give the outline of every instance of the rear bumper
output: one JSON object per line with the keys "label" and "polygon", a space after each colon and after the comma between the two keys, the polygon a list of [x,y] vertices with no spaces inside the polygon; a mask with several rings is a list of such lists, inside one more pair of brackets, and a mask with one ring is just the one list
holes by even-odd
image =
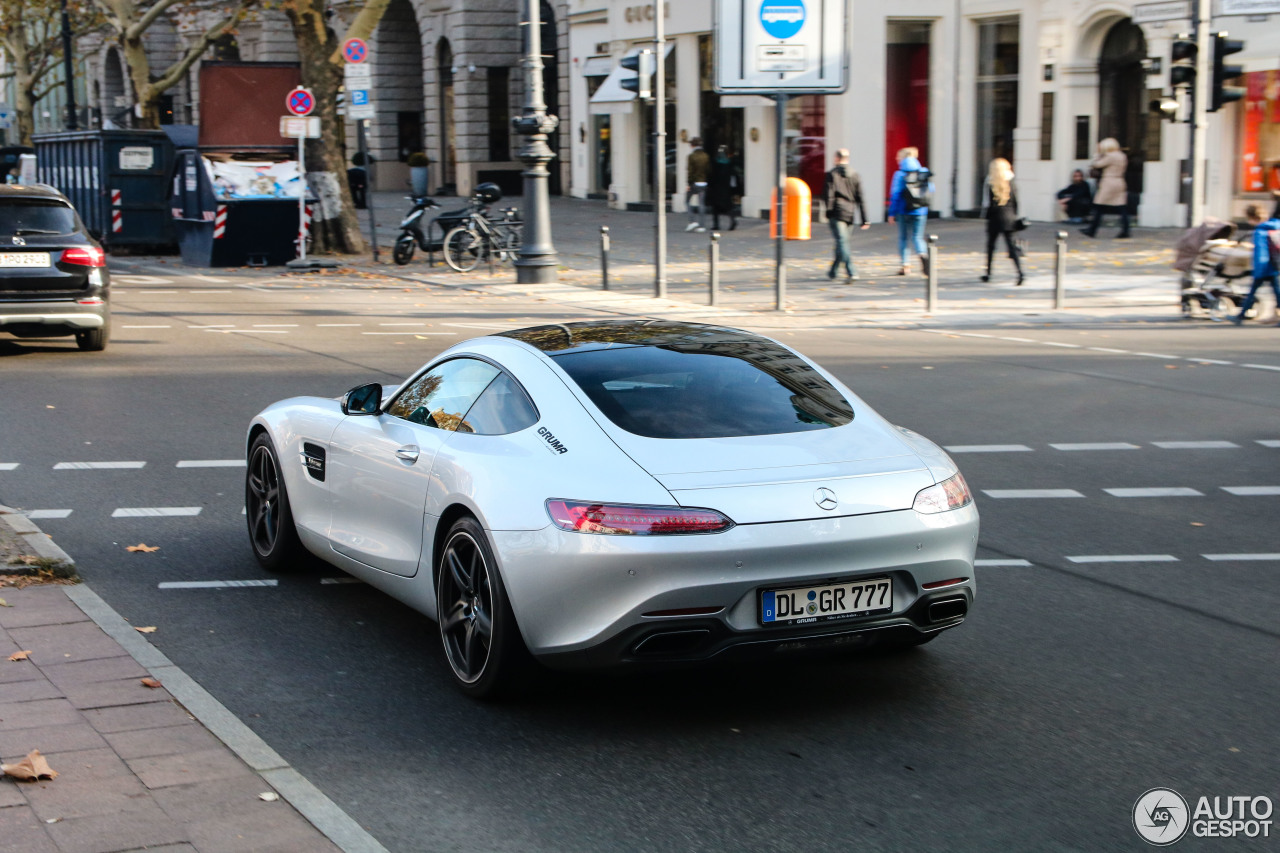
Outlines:
{"label": "rear bumper", "polygon": [[11,331],[11,327],[58,327],[75,331],[98,329],[106,325],[109,309],[108,305],[82,306],[75,303],[58,303],[39,302],[35,303],[0,303],[0,330]]}
{"label": "rear bumper", "polygon": [[[977,593],[973,567],[979,523],[977,509],[971,506],[950,512],[924,516],[911,510],[770,524],[742,525],[720,534],[680,536],[609,536],[573,533],[551,527],[529,532],[490,532],[496,555],[523,636],[532,654],[549,665],[576,668],[650,662],[696,660],[816,645],[871,642],[872,633],[887,631],[909,638],[959,625]],[[762,626],[760,622],[760,590],[884,576],[893,578],[893,610],[883,614],[817,623]],[[689,608],[718,610],[706,615],[645,615]],[[960,598],[964,607],[930,609],[937,601]],[[959,578],[966,581],[930,591],[925,585]]]}

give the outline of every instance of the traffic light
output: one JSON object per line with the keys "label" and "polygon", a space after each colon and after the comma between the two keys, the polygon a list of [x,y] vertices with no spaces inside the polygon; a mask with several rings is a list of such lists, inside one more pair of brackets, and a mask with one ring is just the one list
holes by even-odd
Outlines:
{"label": "traffic light", "polygon": [[1172,121],[1176,121],[1180,105],[1176,96],[1162,95],[1158,98],[1150,101],[1149,106],[1150,112],[1164,119]]}
{"label": "traffic light", "polygon": [[1220,32],[1213,35],[1213,61],[1211,102],[1207,111],[1212,112],[1219,110],[1224,104],[1242,99],[1247,91],[1242,87],[1226,85],[1226,81],[1240,76],[1245,72],[1242,66],[1225,64],[1225,60],[1228,55],[1240,52],[1245,48],[1244,41],[1228,39],[1226,32]]}
{"label": "traffic light", "polygon": [[655,67],[653,50],[644,49],[633,55],[623,58],[620,63],[623,68],[632,71],[637,72],[636,75],[622,78],[620,84],[624,89],[634,92],[642,99],[647,100],[652,97],[651,82]]}
{"label": "traffic light", "polygon": [[1194,85],[1196,74],[1196,62],[1198,50],[1197,43],[1185,34],[1179,34],[1172,43],[1170,69],[1170,82],[1173,87]]}

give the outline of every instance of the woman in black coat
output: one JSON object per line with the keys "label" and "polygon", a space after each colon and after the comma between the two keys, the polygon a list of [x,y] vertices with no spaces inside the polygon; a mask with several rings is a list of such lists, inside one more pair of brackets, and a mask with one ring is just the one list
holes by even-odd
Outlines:
{"label": "woman in black coat", "polygon": [[730,221],[729,231],[736,229],[737,219],[735,197],[740,196],[742,192],[742,182],[740,174],[732,160],[726,146],[720,145],[712,162],[710,182],[708,189],[708,201],[713,213],[713,230],[720,230],[720,216],[728,214]]}
{"label": "woman in black coat", "polygon": [[988,180],[985,217],[987,227],[986,274],[981,277],[982,282],[990,281],[992,260],[996,242],[1000,234],[1004,236],[1009,255],[1017,271],[1017,285],[1022,285],[1024,278],[1018,252],[1013,240],[1017,219],[1017,202],[1012,182],[1014,174],[1009,162],[1003,158],[996,158],[990,164]]}

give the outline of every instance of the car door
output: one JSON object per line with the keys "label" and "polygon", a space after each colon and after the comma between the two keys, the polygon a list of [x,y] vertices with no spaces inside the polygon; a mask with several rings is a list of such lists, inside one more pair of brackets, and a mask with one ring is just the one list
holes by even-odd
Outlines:
{"label": "car door", "polygon": [[334,432],[330,447],[331,505],[330,544],[335,551],[379,570],[411,577],[417,570],[423,539],[423,524],[434,458],[442,443],[455,429],[469,430],[463,416],[500,371],[487,362],[469,358],[453,358],[431,368],[406,385],[378,414],[346,416]]}

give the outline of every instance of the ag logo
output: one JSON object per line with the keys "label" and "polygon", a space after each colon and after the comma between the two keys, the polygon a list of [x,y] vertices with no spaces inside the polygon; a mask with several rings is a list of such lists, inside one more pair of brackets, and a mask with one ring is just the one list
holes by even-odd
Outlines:
{"label": "ag logo", "polygon": [[1136,832],[1147,842],[1156,846],[1168,846],[1180,840],[1188,829],[1190,816],[1186,801],[1177,792],[1167,788],[1153,788],[1141,795],[1133,806],[1132,820]]}

